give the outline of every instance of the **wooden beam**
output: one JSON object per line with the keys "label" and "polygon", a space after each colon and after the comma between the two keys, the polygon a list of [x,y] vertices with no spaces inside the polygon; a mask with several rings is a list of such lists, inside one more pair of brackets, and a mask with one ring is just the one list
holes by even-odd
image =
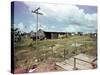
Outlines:
{"label": "wooden beam", "polygon": [[74,58],[74,68],[72,69],[76,70],[76,58]]}

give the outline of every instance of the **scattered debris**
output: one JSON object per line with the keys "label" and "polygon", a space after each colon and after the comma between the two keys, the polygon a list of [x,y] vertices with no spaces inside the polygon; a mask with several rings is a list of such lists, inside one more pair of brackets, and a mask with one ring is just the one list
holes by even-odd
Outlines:
{"label": "scattered debris", "polygon": [[33,65],[32,68],[30,68],[28,72],[30,73],[34,72],[37,67],[37,65]]}
{"label": "scattered debris", "polygon": [[27,72],[31,73],[35,71],[35,69],[31,69]]}
{"label": "scattered debris", "polygon": [[56,62],[54,58],[48,58],[45,62],[41,62],[40,64],[33,65],[32,67],[28,68],[23,68],[19,69],[21,68],[15,69],[15,73],[19,74],[20,73],[33,73],[40,72],[44,72],[57,71],[63,71],[65,70],[57,65],[56,66]]}

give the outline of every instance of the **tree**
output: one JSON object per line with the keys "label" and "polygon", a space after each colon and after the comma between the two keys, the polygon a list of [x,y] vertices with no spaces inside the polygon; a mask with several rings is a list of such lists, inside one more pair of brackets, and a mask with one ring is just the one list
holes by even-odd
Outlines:
{"label": "tree", "polygon": [[78,35],[82,36],[84,34],[82,32],[78,32]]}
{"label": "tree", "polygon": [[17,28],[13,28],[12,26],[11,31],[11,41],[15,42],[13,43],[16,44],[16,42],[22,41],[21,40],[21,31]]}

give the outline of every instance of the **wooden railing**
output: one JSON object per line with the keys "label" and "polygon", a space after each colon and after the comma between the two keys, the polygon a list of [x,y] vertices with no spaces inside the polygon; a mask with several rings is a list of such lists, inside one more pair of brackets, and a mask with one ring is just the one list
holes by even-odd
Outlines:
{"label": "wooden railing", "polygon": [[93,68],[95,67],[92,65],[96,65],[97,64],[93,64],[93,63],[95,59],[96,62],[97,58],[95,58],[92,63],[92,61],[91,62],[87,61],[74,57],[74,68],[72,69],[77,70],[79,69],[76,67],[76,60],[78,60],[91,64]]}

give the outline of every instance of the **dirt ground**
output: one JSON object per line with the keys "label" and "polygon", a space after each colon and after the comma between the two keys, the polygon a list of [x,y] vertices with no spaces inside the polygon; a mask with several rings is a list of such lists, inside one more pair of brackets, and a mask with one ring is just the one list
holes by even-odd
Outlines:
{"label": "dirt ground", "polygon": [[[31,73],[33,73],[46,72],[53,72],[60,71],[64,71],[64,69],[60,67],[55,64],[56,63],[55,60],[56,59],[50,58],[46,61],[44,62],[42,62],[36,66],[35,70]],[[26,67],[20,68],[15,69],[14,73],[16,74],[16,73],[20,74],[18,73],[29,73],[29,70],[33,68],[32,67],[34,64],[29,68],[24,68]]]}

